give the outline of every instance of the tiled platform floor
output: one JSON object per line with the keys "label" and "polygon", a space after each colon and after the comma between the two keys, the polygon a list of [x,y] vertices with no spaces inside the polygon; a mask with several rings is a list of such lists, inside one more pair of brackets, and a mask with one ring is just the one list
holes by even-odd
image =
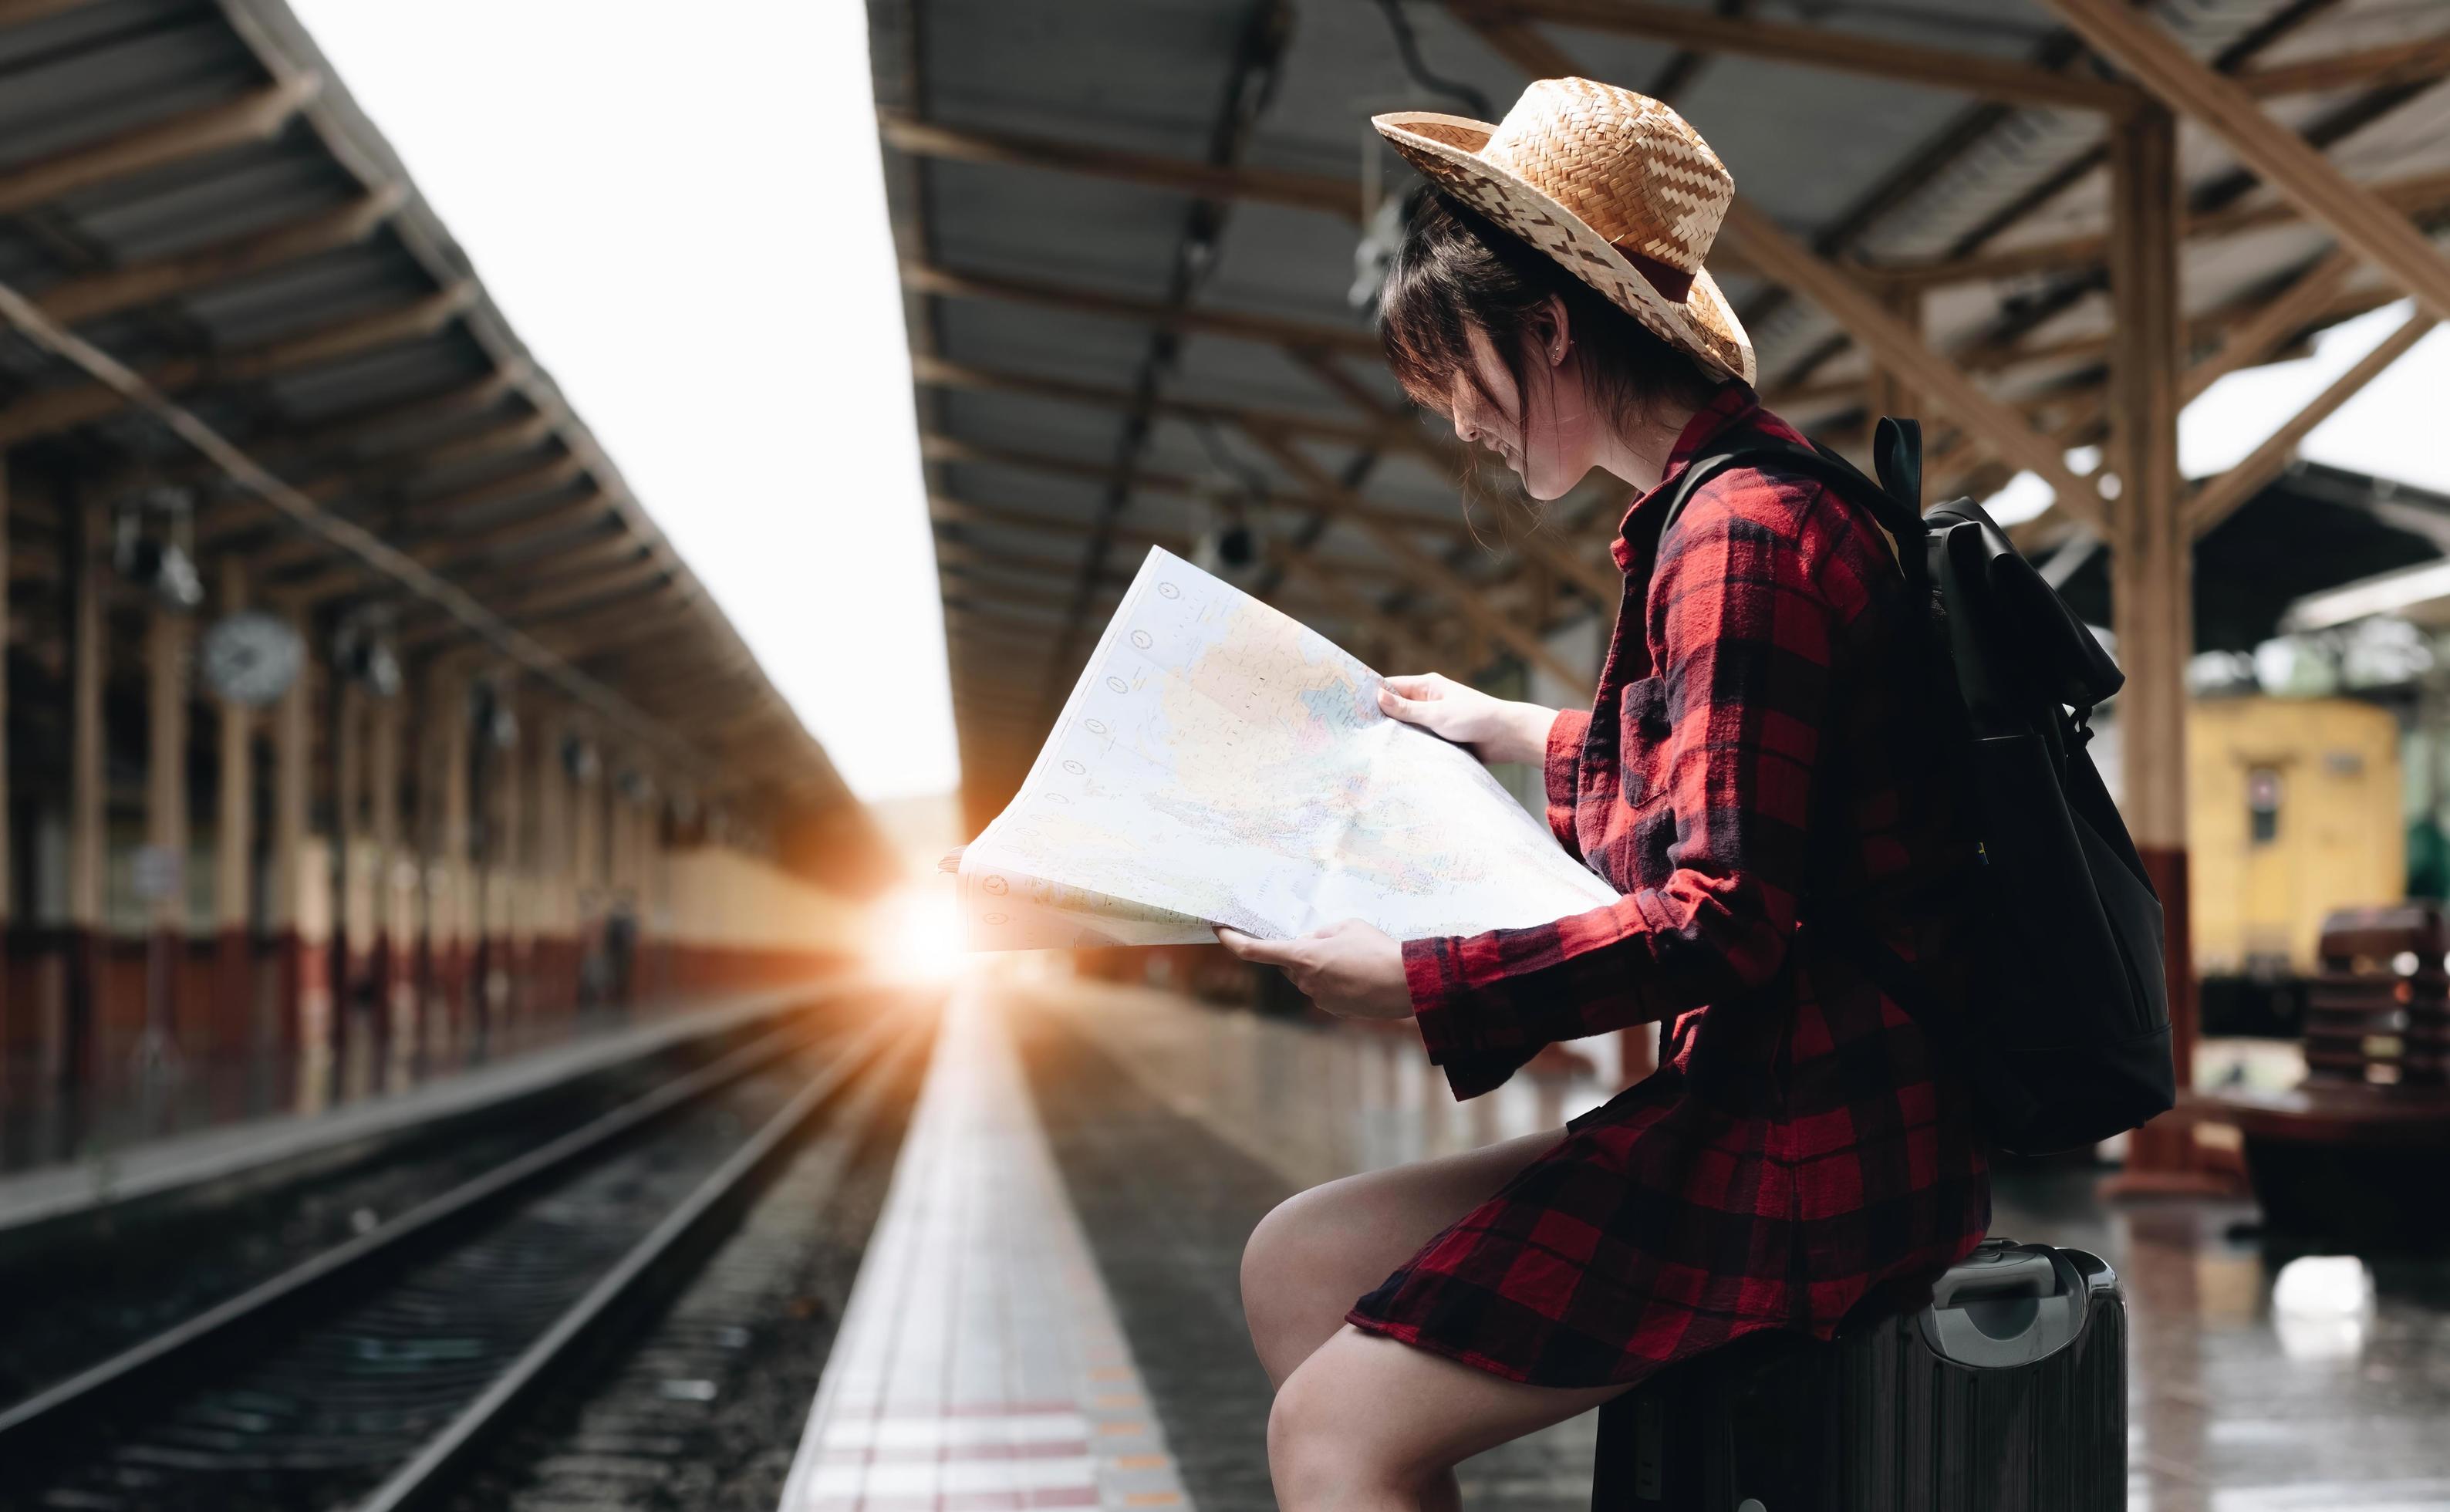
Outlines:
{"label": "tiled platform floor", "polygon": [[[968,988],[940,1044],[973,1048],[939,1066],[805,1444],[789,1507],[877,1507],[1128,1504],[1132,1494],[1185,1499],[1208,1512],[1256,1512],[1274,1505],[1263,1463],[1268,1389],[1241,1329],[1237,1257],[1252,1226],[1280,1197],[1320,1179],[1556,1124],[1606,1093],[1593,1077],[1523,1077],[1497,1095],[1457,1107],[1406,1034],[1343,1026],[1329,1029],[1198,1007],[1175,997],[1085,981],[1007,982]],[[2125,1280],[2133,1328],[2130,1505],[2140,1512],[2450,1512],[2450,1264],[2345,1258],[2308,1267],[2257,1244],[2245,1204],[2097,1205],[2090,1171],[2024,1172],[2001,1178],[1993,1232],[2088,1248],[2108,1256]],[[1589,1417],[1486,1454],[1463,1467],[1467,1505],[1546,1511],[1586,1506],[1593,1424]],[[1051,1435],[1042,1483],[1014,1469],[1034,1434]],[[1099,1399],[1128,1394],[1146,1409],[1107,1411]],[[1111,1425],[1147,1436],[1099,1437]]]}
{"label": "tiled platform floor", "polygon": [[982,1512],[1011,1507],[1178,1507],[1185,1501],[1114,1312],[1028,1101],[1001,1001],[979,986],[957,991],[937,1037],[937,1050],[895,1175],[825,1372],[783,1500],[789,1512]]}

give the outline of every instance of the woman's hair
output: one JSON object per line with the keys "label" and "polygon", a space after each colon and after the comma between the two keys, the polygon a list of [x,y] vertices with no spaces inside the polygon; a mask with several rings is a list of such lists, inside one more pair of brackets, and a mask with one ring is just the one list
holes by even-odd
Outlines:
{"label": "woman's hair", "polygon": [[1426,190],[1415,204],[1382,285],[1377,318],[1383,347],[1393,375],[1415,401],[1441,414],[1449,406],[1453,375],[1461,372],[1501,410],[1479,375],[1468,336],[1473,326],[1485,332],[1514,379],[1519,403],[1527,403],[1525,335],[1552,294],[1564,303],[1589,393],[1621,426],[1639,426],[1668,403],[1698,408],[1718,384],[1695,359],[1654,334],[1544,253],[1445,195]]}

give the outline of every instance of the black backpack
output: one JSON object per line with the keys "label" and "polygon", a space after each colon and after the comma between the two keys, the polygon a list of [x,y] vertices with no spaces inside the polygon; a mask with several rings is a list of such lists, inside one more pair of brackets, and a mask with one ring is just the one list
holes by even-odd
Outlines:
{"label": "black backpack", "polygon": [[1731,465],[1810,475],[1868,512],[1892,535],[1909,588],[1931,604],[1925,650],[1951,669],[1970,740],[1959,757],[1975,803],[1981,842],[1972,883],[1983,897],[1967,1002],[1942,1005],[1906,960],[1830,900],[1804,899],[1801,927],[1826,936],[1926,1029],[1970,1077],[1993,1142],[2014,1153],[2038,1153],[2075,1148],[2137,1127],[2174,1104],[2161,907],[2125,826],[2086,749],[2091,708],[2118,690],[2124,676],[2087,628],[1974,501],[1961,497],[1922,514],[1919,424],[1882,418],[1874,442],[1877,484],[1835,454],[1758,437],[1688,465],[1659,516],[1661,538],[1702,483]]}

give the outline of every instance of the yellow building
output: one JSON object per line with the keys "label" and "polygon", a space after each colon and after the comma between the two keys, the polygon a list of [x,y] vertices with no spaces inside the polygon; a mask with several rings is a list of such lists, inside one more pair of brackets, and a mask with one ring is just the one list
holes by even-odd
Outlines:
{"label": "yellow building", "polygon": [[2405,837],[2398,718],[2387,708],[2345,699],[2242,697],[2197,700],[2190,710],[2188,807],[2193,949],[2197,970],[2206,975],[2244,974],[2253,968],[2305,973],[2314,969],[2318,933],[2325,914],[2342,907],[2399,901],[2405,887]]}

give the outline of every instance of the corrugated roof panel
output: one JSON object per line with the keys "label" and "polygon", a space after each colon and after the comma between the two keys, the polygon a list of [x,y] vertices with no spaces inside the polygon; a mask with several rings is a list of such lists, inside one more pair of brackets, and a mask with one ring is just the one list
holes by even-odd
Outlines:
{"label": "corrugated roof panel", "polygon": [[269,81],[262,67],[217,16],[205,15],[107,37],[101,46],[35,53],[0,68],[0,169],[33,163],[69,149],[94,145],[121,133],[229,99]]}
{"label": "corrugated roof panel", "polygon": [[59,202],[53,210],[82,239],[106,251],[114,265],[138,263],[238,238],[358,200],[361,192],[354,180],[313,145],[310,133],[295,128],[279,141],[248,144],[185,161],[154,172],[119,179]]}

